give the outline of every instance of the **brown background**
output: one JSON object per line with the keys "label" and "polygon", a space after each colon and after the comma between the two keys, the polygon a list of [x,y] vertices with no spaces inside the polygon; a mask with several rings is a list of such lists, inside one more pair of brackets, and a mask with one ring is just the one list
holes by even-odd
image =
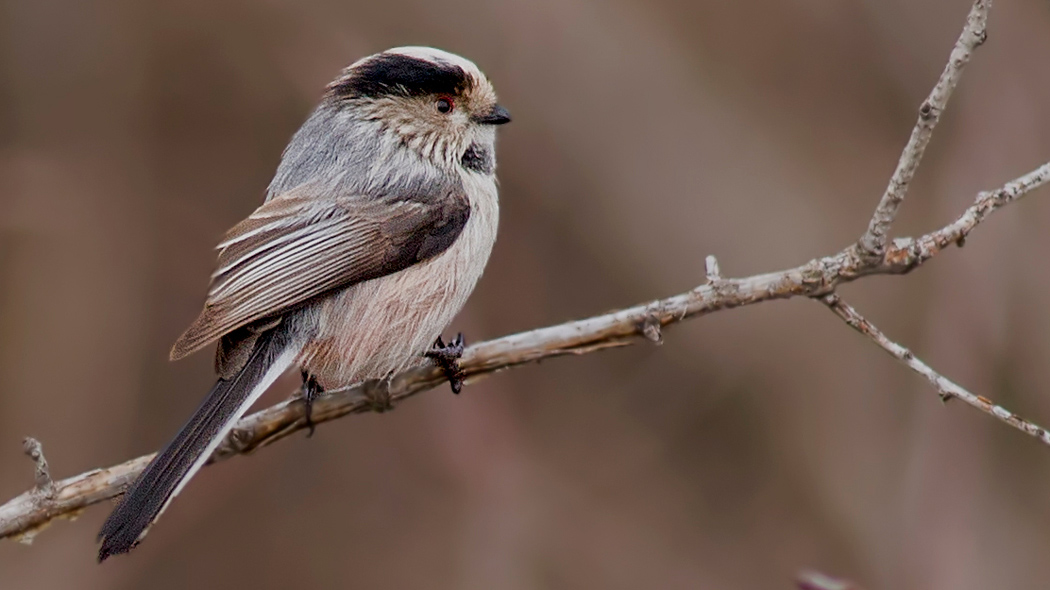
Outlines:
{"label": "brown background", "polygon": [[[198,311],[219,236],[258,204],[284,144],[342,65],[394,44],[432,44],[472,57],[490,76],[516,121],[501,131],[502,231],[487,274],[454,326],[475,340],[580,317],[688,289],[702,280],[704,255],[716,253],[729,276],[778,269],[842,247],[860,233],[897,159],[920,102],[939,73],[969,9],[967,0],[725,0],[303,1],[196,0],[185,2],[7,0],[0,13],[0,498],[7,499],[31,485],[31,464],[19,452],[23,435],[40,437],[57,477],[115,463],[161,446],[188,416],[212,380],[208,353],[169,365],[166,349]],[[642,588],[788,588],[797,569],[812,566],[881,589],[1039,588],[1050,576],[1050,450],[961,404],[942,406],[924,383],[816,304],[801,299],[717,314],[669,331],[665,347],[641,346],[515,370],[472,385],[458,399],[442,387],[387,414],[350,418],[200,474],[135,554],[96,566],[94,538],[108,507],[93,507],[74,523],[58,522],[30,547],[0,542],[0,587],[7,588]],[[869,279],[843,289],[846,296],[888,332],[958,382],[1044,424],[1050,423],[1050,265],[1050,194],[1045,190],[995,216],[959,251],[949,251],[912,276]],[[932,229],[955,217],[980,189],[992,188],[1050,159],[1050,5],[1044,0],[1000,0],[992,12],[989,35],[954,97],[897,226],[898,234]],[[291,378],[267,399],[275,401],[295,386]]]}

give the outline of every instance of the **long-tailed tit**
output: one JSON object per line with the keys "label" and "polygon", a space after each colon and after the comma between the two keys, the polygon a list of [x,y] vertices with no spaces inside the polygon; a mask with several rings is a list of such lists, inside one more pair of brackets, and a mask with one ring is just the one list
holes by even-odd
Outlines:
{"label": "long-tailed tit", "polygon": [[131,550],[257,398],[285,371],[293,366],[302,370],[307,405],[321,391],[388,376],[432,357],[444,367],[457,392],[461,381],[455,358],[462,349],[461,337],[446,347],[438,337],[463,305],[483,271],[497,234],[498,210],[494,147],[495,127],[511,120],[486,77],[471,61],[433,48],[403,47],[363,58],[342,72],[286,148],[263,205],[229,231],[218,247],[219,255],[203,311],[174,345],[170,357],[180,359],[218,340],[215,367],[220,378],[190,420],[129,489],[101,529],[99,559]]}

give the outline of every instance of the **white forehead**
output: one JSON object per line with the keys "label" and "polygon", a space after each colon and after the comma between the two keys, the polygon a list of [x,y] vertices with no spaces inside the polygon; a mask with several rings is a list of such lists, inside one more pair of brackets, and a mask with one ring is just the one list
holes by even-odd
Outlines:
{"label": "white forehead", "polygon": [[471,61],[463,57],[437,48],[421,46],[406,46],[389,49],[383,52],[385,54],[396,54],[419,59],[440,63],[444,63],[458,66],[468,73],[473,74],[480,78],[484,78],[479,68]]}

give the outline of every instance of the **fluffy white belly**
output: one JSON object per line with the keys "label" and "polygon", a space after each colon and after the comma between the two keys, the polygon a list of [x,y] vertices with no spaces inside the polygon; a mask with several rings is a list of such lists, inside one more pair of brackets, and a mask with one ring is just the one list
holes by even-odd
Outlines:
{"label": "fluffy white belly", "polygon": [[399,272],[355,285],[316,304],[317,334],[304,348],[297,363],[315,377],[323,389],[333,389],[369,379],[379,378],[424,362],[423,355],[460,310],[473,290],[485,267],[497,233],[498,205],[495,183],[490,179],[470,174],[468,194],[480,195],[471,201],[471,214],[459,237],[446,251],[431,259]]}

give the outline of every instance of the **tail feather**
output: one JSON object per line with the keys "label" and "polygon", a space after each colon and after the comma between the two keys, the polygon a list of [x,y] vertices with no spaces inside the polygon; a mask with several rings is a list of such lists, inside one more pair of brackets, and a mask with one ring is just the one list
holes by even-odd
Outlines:
{"label": "tail feather", "polygon": [[237,421],[291,363],[297,351],[283,340],[283,330],[278,328],[260,335],[245,366],[233,378],[219,380],[190,419],[164,450],[155,457],[131,487],[126,491],[122,500],[107,519],[99,534],[101,545],[98,558],[100,562],[111,555],[129,552],[144,536],[148,530],[189,480],[209,458]]}

